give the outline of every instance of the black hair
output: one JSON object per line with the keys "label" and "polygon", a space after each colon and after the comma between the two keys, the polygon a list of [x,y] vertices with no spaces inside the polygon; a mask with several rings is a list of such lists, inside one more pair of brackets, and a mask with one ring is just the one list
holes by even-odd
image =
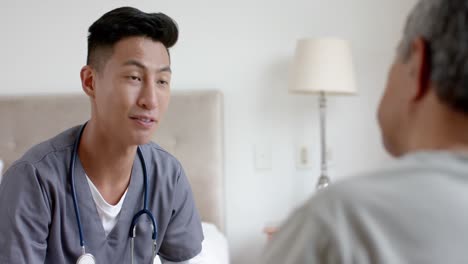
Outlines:
{"label": "black hair", "polygon": [[169,53],[169,48],[175,45],[178,39],[178,27],[175,21],[168,16],[162,13],[146,13],[131,7],[121,7],[110,11],[105,14],[92,24],[89,28],[88,43],[87,64],[100,69],[104,62],[112,53],[113,46],[119,41],[125,38],[138,36],[150,38],[154,41],[160,42],[165,46]]}

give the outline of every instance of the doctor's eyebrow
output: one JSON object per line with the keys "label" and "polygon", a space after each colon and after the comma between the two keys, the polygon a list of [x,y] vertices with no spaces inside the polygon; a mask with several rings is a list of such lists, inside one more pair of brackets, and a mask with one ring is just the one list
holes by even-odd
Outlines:
{"label": "doctor's eyebrow", "polygon": [[[123,66],[135,66],[144,70],[148,69],[147,68],[145,65],[138,61],[131,59],[133,60],[129,60],[123,63]],[[164,66],[157,70],[158,73],[163,72],[167,72],[172,73],[170,66]]]}

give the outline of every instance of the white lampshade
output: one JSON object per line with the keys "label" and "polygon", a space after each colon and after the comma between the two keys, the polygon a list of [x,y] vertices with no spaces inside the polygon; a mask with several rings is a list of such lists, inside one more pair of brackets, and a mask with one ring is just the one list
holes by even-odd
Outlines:
{"label": "white lampshade", "polygon": [[293,93],[317,93],[321,92],[335,94],[354,94],[356,90],[352,58],[350,47],[349,43],[342,39],[302,39],[297,42],[294,60],[291,73],[291,82],[288,90]]}

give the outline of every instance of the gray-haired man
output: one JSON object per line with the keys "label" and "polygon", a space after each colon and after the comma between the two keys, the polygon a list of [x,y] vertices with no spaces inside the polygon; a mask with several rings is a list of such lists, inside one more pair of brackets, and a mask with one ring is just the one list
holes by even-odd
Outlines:
{"label": "gray-haired man", "polygon": [[390,70],[386,89],[378,111],[378,117],[385,147],[397,160],[388,168],[338,183],[319,193],[294,213],[275,236],[265,252],[263,261],[270,264],[329,263],[468,263],[468,39],[468,0],[420,0],[409,16],[395,60]]}

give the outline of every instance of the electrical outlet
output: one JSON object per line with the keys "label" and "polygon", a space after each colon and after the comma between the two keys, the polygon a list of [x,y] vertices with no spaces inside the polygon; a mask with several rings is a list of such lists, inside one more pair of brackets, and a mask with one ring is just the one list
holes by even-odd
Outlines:
{"label": "electrical outlet", "polygon": [[312,167],[312,157],[311,146],[310,146],[303,144],[297,147],[296,152],[296,167],[299,169],[307,169]]}
{"label": "electrical outlet", "polygon": [[332,152],[331,147],[328,147],[326,151],[326,158],[327,162],[328,162],[332,161],[333,157],[333,153]]}

